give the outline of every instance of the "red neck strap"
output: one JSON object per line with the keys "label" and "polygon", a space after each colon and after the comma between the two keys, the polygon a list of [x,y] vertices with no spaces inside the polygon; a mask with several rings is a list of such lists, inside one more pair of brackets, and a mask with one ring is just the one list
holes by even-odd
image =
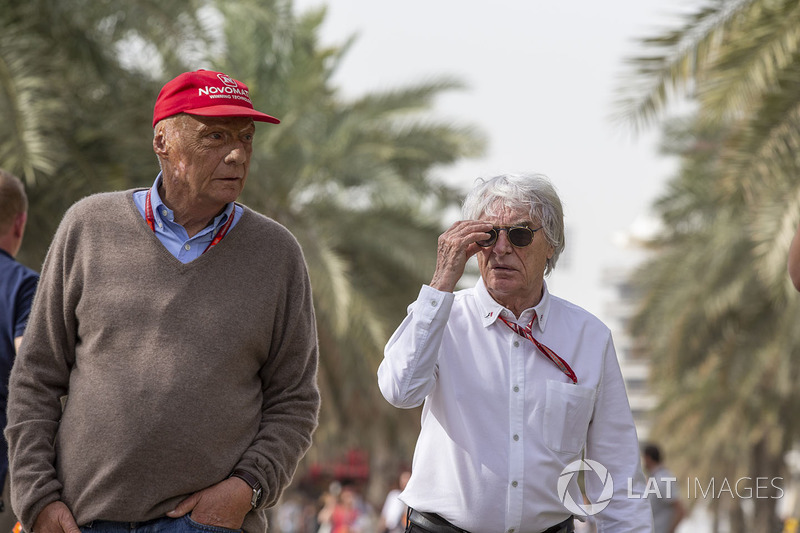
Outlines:
{"label": "red neck strap", "polygon": [[[203,252],[204,253],[221,241],[227,233],[231,226],[235,215],[235,207],[224,224],[219,230],[212,240],[208,245]],[[151,202],[151,193],[152,189],[148,189],[146,197],[145,214],[145,218],[151,230],[155,233],[155,220]]]}

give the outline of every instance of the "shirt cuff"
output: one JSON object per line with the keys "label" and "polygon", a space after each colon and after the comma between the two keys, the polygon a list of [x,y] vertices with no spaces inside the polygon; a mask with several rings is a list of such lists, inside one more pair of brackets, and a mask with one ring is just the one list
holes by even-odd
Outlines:
{"label": "shirt cuff", "polygon": [[427,285],[423,285],[415,303],[415,312],[431,320],[442,313],[448,317],[455,298],[454,294],[450,292],[440,291]]}

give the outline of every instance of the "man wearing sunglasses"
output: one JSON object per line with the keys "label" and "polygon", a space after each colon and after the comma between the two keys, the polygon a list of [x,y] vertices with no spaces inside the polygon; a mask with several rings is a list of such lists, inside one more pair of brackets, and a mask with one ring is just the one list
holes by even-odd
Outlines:
{"label": "man wearing sunglasses", "polygon": [[[439,237],[437,265],[430,285],[423,287],[404,321],[389,340],[377,377],[384,397],[396,407],[411,408],[423,404],[421,430],[415,452],[411,478],[400,499],[409,506],[409,532],[447,532],[566,533],[574,531],[574,519],[594,515],[602,531],[652,533],[652,515],[646,500],[640,497],[644,487],[637,436],[609,329],[588,312],[549,293],[544,277],[553,270],[564,247],[564,228],[561,202],[549,180],[540,174],[501,175],[478,183],[465,199],[462,218]],[[469,258],[476,255],[481,277],[473,288],[455,291]],[[585,504],[577,483],[579,469],[583,474],[589,504]]]}

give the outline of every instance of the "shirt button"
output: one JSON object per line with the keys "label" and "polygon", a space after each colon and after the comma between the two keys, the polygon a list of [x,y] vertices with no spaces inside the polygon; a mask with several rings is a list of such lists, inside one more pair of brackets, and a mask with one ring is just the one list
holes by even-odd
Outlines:
{"label": "shirt button", "polygon": [[514,442],[515,441],[519,441],[519,435],[515,434],[513,437]]}
{"label": "shirt button", "polygon": [[512,487],[516,488],[518,486],[518,482],[516,481],[514,481],[511,483]]}
{"label": "shirt button", "polygon": [[186,243],[184,247],[186,251],[187,249],[187,251],[191,249],[191,245]]}
{"label": "shirt button", "polygon": [[517,341],[515,341],[513,345],[515,346],[513,347],[519,347],[519,342]]}
{"label": "shirt button", "polygon": [[514,528],[510,528],[508,531],[508,533],[514,533],[515,531],[515,529]]}
{"label": "shirt button", "polygon": [[431,306],[435,307],[436,305],[437,307],[437,301],[435,300],[431,300],[430,302]]}
{"label": "shirt button", "polygon": [[159,228],[163,228],[163,224],[160,222],[159,221],[158,226]]}
{"label": "shirt button", "polygon": [[513,391],[515,392],[519,392],[519,390],[520,390],[518,386],[514,386]]}
{"label": "shirt button", "polygon": [[167,216],[168,212],[165,208],[163,211],[162,209],[162,214],[163,216]]}

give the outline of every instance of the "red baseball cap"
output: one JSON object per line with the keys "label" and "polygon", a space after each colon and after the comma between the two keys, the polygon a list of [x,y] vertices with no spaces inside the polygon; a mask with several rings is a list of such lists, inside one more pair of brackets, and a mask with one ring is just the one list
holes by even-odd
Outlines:
{"label": "red baseball cap", "polygon": [[201,69],[196,71],[183,73],[164,85],[159,94],[154,107],[153,126],[161,120],[182,113],[202,116],[225,117],[252,117],[253,120],[278,124],[278,119],[254,109],[247,86],[225,74]]}

